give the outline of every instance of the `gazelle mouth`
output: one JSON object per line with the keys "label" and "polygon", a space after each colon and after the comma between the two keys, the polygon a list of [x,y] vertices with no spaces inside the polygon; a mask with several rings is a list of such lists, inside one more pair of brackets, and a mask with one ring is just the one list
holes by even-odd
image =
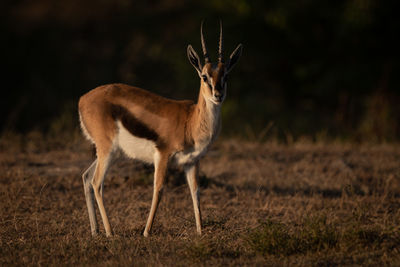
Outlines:
{"label": "gazelle mouth", "polygon": [[213,97],[212,100],[215,104],[221,104],[223,102],[224,98],[223,96],[219,97]]}

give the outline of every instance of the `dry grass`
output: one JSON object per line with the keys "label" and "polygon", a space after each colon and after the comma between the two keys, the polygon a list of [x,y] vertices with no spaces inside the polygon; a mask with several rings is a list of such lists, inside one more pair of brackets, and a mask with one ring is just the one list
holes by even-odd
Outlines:
{"label": "dry grass", "polygon": [[181,174],[177,171],[170,175],[160,206],[151,237],[146,239],[141,235],[148,214],[152,192],[152,168],[124,159],[114,164],[105,182],[105,204],[116,236],[105,239],[104,232],[97,238],[90,237],[89,223],[80,174],[92,161],[89,146],[81,139],[70,145],[52,143],[51,147],[46,146],[40,136],[33,135],[27,139],[5,138],[1,141],[0,164],[0,265],[133,265],[308,265],[400,265],[400,151],[398,145],[334,145],[296,144],[289,146],[229,141],[219,142],[201,163],[202,204],[204,236],[195,236],[194,216],[189,191]]}

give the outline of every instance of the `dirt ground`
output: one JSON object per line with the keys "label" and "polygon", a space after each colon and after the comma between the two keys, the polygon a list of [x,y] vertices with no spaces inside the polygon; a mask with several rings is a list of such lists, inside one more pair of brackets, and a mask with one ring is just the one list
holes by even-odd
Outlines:
{"label": "dirt ground", "polygon": [[94,159],[89,144],[82,139],[70,144],[37,145],[33,140],[17,141],[11,139],[1,141],[0,160],[0,266],[19,265],[171,265],[176,266],[199,265],[302,265],[313,266],[360,265],[400,265],[400,145],[298,144],[289,146],[270,143],[253,143],[231,140],[219,141],[201,162],[201,206],[203,221],[203,236],[195,235],[195,222],[190,194],[184,178],[179,171],[173,171],[169,176],[150,237],[146,238],[142,236],[150,206],[152,193],[152,167],[123,158],[114,163],[105,181],[105,204],[114,233],[113,237],[106,239],[100,217],[100,235],[92,238],[84,196],[81,175]]}

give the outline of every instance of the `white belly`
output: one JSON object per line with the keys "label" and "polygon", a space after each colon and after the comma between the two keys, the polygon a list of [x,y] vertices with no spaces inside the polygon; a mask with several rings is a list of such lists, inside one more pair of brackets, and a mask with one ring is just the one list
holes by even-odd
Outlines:
{"label": "white belly", "polygon": [[117,141],[118,145],[121,149],[127,156],[131,158],[140,160],[149,163],[154,163],[154,156],[156,152],[156,148],[155,143],[149,140],[142,138],[134,137],[119,121],[117,122],[119,130],[118,132]]}
{"label": "white belly", "polygon": [[[155,143],[147,139],[137,137],[133,135],[118,121],[117,123],[119,131],[116,139],[118,146],[127,156],[131,158],[140,160],[149,163],[153,164],[157,151]],[[171,163],[175,165],[179,166],[196,163],[207,151],[211,143],[210,140],[205,140],[207,141],[197,143],[190,149],[183,151],[178,152],[174,154]]]}

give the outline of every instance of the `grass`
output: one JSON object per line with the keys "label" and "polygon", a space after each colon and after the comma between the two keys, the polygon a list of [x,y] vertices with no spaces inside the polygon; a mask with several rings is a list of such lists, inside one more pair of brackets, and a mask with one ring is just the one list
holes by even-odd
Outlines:
{"label": "grass", "polygon": [[338,234],[334,225],[326,224],[326,218],[318,218],[313,217],[305,219],[301,226],[291,227],[279,222],[275,222],[268,220],[260,225],[257,229],[252,231],[249,236],[249,241],[251,248],[265,256],[269,255],[286,256],[294,254],[303,254],[310,253],[327,249],[335,248],[338,243]]}
{"label": "grass", "polygon": [[202,162],[200,176],[203,223],[203,236],[196,236],[194,217],[189,191],[181,173],[175,170],[169,176],[151,236],[147,239],[142,236],[152,196],[152,168],[123,158],[113,164],[105,183],[105,203],[115,236],[106,238],[101,224],[101,234],[93,239],[90,235],[89,223],[80,175],[93,159],[89,145],[78,136],[67,143],[45,139],[39,134],[32,134],[27,137],[3,136],[0,145],[0,265],[158,265],[176,266],[199,265],[277,265],[324,266],[353,265],[371,266],[382,265],[400,265],[400,151],[398,145],[372,145],[295,143],[289,146],[272,143],[252,143],[228,139],[217,143]]}

